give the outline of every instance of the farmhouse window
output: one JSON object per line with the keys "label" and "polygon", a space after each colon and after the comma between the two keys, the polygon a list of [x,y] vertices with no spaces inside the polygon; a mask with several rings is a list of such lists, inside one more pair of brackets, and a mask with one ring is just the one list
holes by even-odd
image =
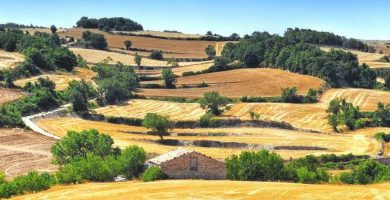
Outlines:
{"label": "farmhouse window", "polygon": [[195,171],[197,171],[198,167],[198,162],[197,158],[191,158],[190,161],[190,170]]}

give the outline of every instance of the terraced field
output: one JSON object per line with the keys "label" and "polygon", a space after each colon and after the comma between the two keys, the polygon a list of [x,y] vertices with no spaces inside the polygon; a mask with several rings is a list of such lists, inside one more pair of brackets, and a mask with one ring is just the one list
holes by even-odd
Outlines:
{"label": "terraced field", "polygon": [[135,181],[111,183],[92,183],[64,186],[56,186],[46,191],[14,198],[15,200],[20,199],[29,200],[48,199],[71,200],[69,199],[90,200],[103,200],[110,199],[114,200],[129,199],[149,200],[150,199],[176,199],[178,196],[181,199],[212,199],[216,200],[237,199],[243,199],[247,200],[254,199],[264,199],[283,200],[287,199],[306,200],[310,200],[314,199],[323,200],[335,199],[342,200],[367,200],[390,199],[390,183],[366,185],[306,184],[271,182],[256,182],[234,181],[218,181],[196,180],[169,180],[167,181],[159,181],[146,183]]}
{"label": "terraced field", "polygon": [[22,63],[24,61],[24,57],[22,54],[15,52],[8,52],[1,50],[0,51],[0,70],[2,69],[6,69],[15,67]]}
{"label": "terraced field", "polygon": [[61,72],[59,73],[45,74],[28,78],[24,79],[20,79],[15,81],[14,82],[15,85],[23,87],[27,82],[35,82],[40,78],[48,78],[53,81],[56,85],[56,90],[62,90],[66,89],[71,81],[75,80],[77,81],[84,80],[88,82],[92,82],[92,78],[95,76],[95,72],[89,69],[83,68],[76,68],[75,67],[74,72],[70,73]]}
{"label": "terraced field", "polygon": [[170,32],[154,31],[112,31],[115,33],[129,33],[142,36],[149,36],[149,35],[153,36],[157,36],[171,38],[200,38],[204,35],[196,34],[178,33],[174,32]]}
{"label": "terraced field", "polygon": [[240,103],[232,106],[230,110],[226,111],[223,115],[225,117],[232,118],[239,118],[243,120],[251,120],[250,112],[254,112],[260,114],[260,119],[267,120],[275,121],[286,122],[292,125],[293,127],[306,130],[312,130],[322,132],[329,132],[333,131],[327,122],[327,116],[326,109],[320,104],[299,104],[277,103]]}
{"label": "terraced field", "polygon": [[350,88],[352,89],[331,89],[326,92],[322,97],[321,99],[321,103],[323,103],[327,105],[332,99],[337,98],[344,98],[349,102],[353,103],[355,106],[359,106],[361,110],[367,111],[371,111],[376,110],[378,102],[381,102],[385,104],[389,104],[390,102],[390,92],[386,91],[373,90],[363,89],[356,89]]}
{"label": "terraced field", "polygon": [[[369,53],[360,51],[352,50],[345,50],[350,52],[357,55],[358,59],[360,64],[366,63],[370,68],[388,68],[390,67],[390,63],[382,62],[378,61],[384,56],[384,54],[374,53]],[[322,50],[326,51],[330,51],[331,47],[321,47]],[[344,49],[339,48],[342,50],[344,50]]]}
{"label": "terraced field", "polygon": [[[206,58],[205,48],[209,45],[215,46],[215,42],[211,41],[201,41],[179,40],[172,40],[152,38],[147,37],[135,36],[123,36],[119,35],[111,34],[95,29],[88,29],[91,31],[99,33],[104,35],[107,40],[109,48],[116,49],[124,48],[124,40],[132,40],[132,48],[140,49],[144,49],[148,51],[155,50],[160,50],[164,52],[164,57],[187,58]],[[73,28],[65,31],[59,32],[59,35],[64,36],[68,36],[73,37],[77,39],[81,39],[82,33],[87,29]]]}
{"label": "terraced field", "polygon": [[[262,68],[258,68],[254,69],[241,69],[219,72],[203,74],[178,78],[176,83],[178,86],[183,85],[195,85],[204,82],[209,84],[209,87],[201,88],[189,88],[167,89],[142,89],[138,94],[150,97],[152,96],[161,97],[179,97],[194,98],[201,97],[206,92],[213,91],[217,91],[226,96],[234,98],[238,98],[244,96],[279,96],[281,92],[281,87],[290,87],[295,86],[299,89],[299,93],[306,93],[311,88],[319,88],[324,82],[319,78],[291,73],[282,70]],[[142,83],[157,83],[162,84],[162,81],[148,81]]]}
{"label": "terraced field", "polygon": [[[317,155],[327,153],[334,153],[338,154],[353,153],[357,155],[366,154],[374,155],[379,151],[380,145],[374,138],[359,134],[317,134],[299,131],[268,128],[249,128],[241,127],[239,128],[227,128],[209,129],[205,128],[193,129],[174,129],[173,136],[164,137],[167,139],[176,139],[182,142],[189,142],[201,140],[227,142],[245,143],[251,146],[256,145],[256,148],[279,149],[274,151],[278,153],[285,159],[292,157],[294,158],[310,154]],[[123,147],[130,145],[137,145],[142,146],[148,153],[162,154],[178,147],[165,145],[155,142],[160,139],[157,136],[145,135],[147,128],[102,122],[84,120],[77,118],[47,118],[37,120],[37,124],[45,130],[61,137],[71,130],[81,131],[82,130],[96,129],[111,136],[114,140],[116,145]],[[185,146],[210,156],[219,159],[225,159],[227,156],[238,153],[248,148],[225,147],[227,148],[215,147]],[[301,147],[313,147],[309,149],[295,149],[281,148],[286,146]],[[182,134],[187,135],[197,135],[195,136],[182,136]],[[323,149],[313,149],[317,147],[325,148]],[[218,134],[229,135],[222,137]]]}
{"label": "terraced field", "polygon": [[11,89],[0,87],[0,104],[4,104],[2,103],[13,101],[22,97],[23,96],[23,92],[19,90]]}
{"label": "terraced field", "polygon": [[41,171],[46,171],[50,172],[56,170],[56,166],[51,164],[51,154],[50,149],[55,140],[41,135],[32,131],[25,130],[21,129],[0,129],[0,170],[4,171],[8,179],[10,179],[18,175],[24,174],[32,170]]}
{"label": "terraced field", "polygon": [[95,109],[94,110],[96,113],[101,114],[108,116],[122,117],[135,118],[143,119],[147,113],[156,113],[168,117],[172,120],[177,121],[195,121],[199,119],[206,112],[196,103],[179,103],[163,101],[149,100],[144,100],[137,99],[131,100],[123,104],[119,105],[111,105]]}

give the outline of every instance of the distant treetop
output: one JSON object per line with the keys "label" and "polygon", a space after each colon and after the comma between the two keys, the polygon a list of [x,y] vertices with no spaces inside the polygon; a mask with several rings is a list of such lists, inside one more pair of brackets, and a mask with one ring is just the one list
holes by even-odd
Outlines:
{"label": "distant treetop", "polygon": [[117,31],[134,31],[143,30],[143,26],[136,22],[126,18],[120,17],[106,18],[102,18],[98,19],[94,18],[82,17],[81,19],[77,21],[76,25],[77,27],[88,28],[97,28],[100,30],[108,31],[112,30]]}

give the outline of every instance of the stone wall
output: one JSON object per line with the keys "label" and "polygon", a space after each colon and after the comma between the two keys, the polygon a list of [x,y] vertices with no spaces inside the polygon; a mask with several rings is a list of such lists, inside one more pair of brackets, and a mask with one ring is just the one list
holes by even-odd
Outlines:
{"label": "stone wall", "polygon": [[[171,178],[178,179],[226,179],[226,164],[196,152],[192,152],[182,156],[178,158],[173,159],[164,163],[160,165],[161,170],[165,173]],[[191,170],[190,167],[191,158],[197,158],[197,170]]]}

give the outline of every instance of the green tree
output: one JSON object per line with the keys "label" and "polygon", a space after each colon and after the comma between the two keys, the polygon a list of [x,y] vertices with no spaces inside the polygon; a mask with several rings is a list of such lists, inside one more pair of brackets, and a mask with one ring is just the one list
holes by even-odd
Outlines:
{"label": "green tree", "polygon": [[163,81],[164,79],[165,87],[168,88],[175,88],[176,77],[172,70],[170,68],[166,68],[162,70],[161,74]]}
{"label": "green tree", "polygon": [[164,58],[162,52],[157,50],[153,50],[150,54],[149,57],[152,59],[159,60],[163,60]]}
{"label": "green tree", "polygon": [[129,40],[125,40],[124,43],[126,50],[129,50],[132,45],[132,42]]}
{"label": "green tree", "polygon": [[74,131],[69,131],[66,136],[62,138],[52,146],[51,151],[53,155],[53,162],[62,165],[85,158],[88,153],[101,157],[105,157],[111,155],[116,155],[120,154],[120,150],[118,147],[114,148],[113,146],[114,142],[112,138],[108,135],[99,133],[97,130],[91,129],[92,130],[78,132]]}
{"label": "green tree", "polygon": [[151,134],[157,135],[160,137],[161,141],[163,140],[163,136],[167,136],[170,135],[170,131],[172,128],[171,123],[168,118],[165,117],[157,114],[155,113],[148,113],[145,117],[142,124],[144,127],[152,130]]}
{"label": "green tree", "polygon": [[214,46],[210,45],[208,45],[205,50],[206,54],[207,54],[209,59],[211,59],[215,57],[216,53]]}
{"label": "green tree", "polygon": [[129,146],[123,150],[120,157],[119,156],[119,160],[123,168],[124,173],[127,178],[130,179],[136,177],[137,177],[143,172],[144,168],[144,164],[146,160],[146,153],[142,147],[134,146]]}
{"label": "green tree", "polygon": [[83,44],[86,48],[90,48],[91,47],[97,49],[103,50],[107,48],[108,45],[104,35],[96,33],[93,33],[89,31],[86,31],[82,33],[82,40]]}
{"label": "green tree", "polygon": [[134,60],[138,67],[139,66],[140,66],[142,61],[142,57],[139,55],[137,54],[139,53],[136,53],[134,59]]}
{"label": "green tree", "polygon": [[302,102],[302,96],[298,95],[297,91],[298,91],[297,87],[290,87],[292,88],[287,87],[286,88],[282,88],[282,92],[281,97],[282,102],[291,103],[297,103]]}
{"label": "green tree", "polygon": [[68,87],[69,92],[70,102],[72,103],[73,111],[78,112],[83,111],[87,111],[88,109],[88,99],[96,96],[96,92],[94,88],[86,82],[84,80],[80,81],[72,81],[69,85],[69,89]]}
{"label": "green tree", "polygon": [[228,101],[229,101],[227,97],[222,96],[216,91],[212,91],[210,92],[204,93],[203,97],[201,98],[199,102],[202,108],[212,112],[211,113],[215,115],[219,115],[221,112],[221,107],[227,105]]}
{"label": "green tree", "polygon": [[52,34],[56,34],[57,30],[56,26],[55,25],[51,25],[50,29],[52,33]]}
{"label": "green tree", "polygon": [[159,167],[155,166],[151,166],[142,174],[141,179],[144,182],[148,182],[158,180],[162,180],[168,178],[168,176],[164,173],[163,173]]}

